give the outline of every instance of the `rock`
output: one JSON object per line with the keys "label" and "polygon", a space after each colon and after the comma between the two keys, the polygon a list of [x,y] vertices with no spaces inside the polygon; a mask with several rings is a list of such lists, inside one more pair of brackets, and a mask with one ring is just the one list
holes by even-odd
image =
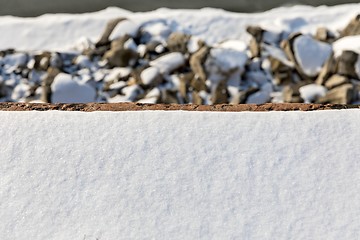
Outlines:
{"label": "rock", "polygon": [[206,45],[204,41],[197,37],[193,36],[192,35],[188,41],[187,46],[187,50],[190,54],[194,54],[195,53],[201,48]]}
{"label": "rock", "polygon": [[88,56],[83,55],[79,55],[79,56],[75,58],[74,62],[80,69],[83,68],[92,69],[90,68],[94,65],[93,64],[89,58]]}
{"label": "rock", "polygon": [[260,44],[255,40],[256,39],[252,37],[249,43],[249,48],[251,55],[252,59],[253,58],[261,57],[261,49]]}
{"label": "rock", "polygon": [[165,20],[155,20],[153,21],[147,22],[141,26],[140,31],[141,35],[140,40],[141,43],[147,43],[152,41],[156,41],[161,43],[165,43],[172,31],[170,27],[167,24]]}
{"label": "rock", "polygon": [[226,40],[215,45],[214,47],[228,49],[236,50],[237,51],[244,52],[248,50],[248,46],[247,45],[244,41],[240,40],[230,39],[232,40]]}
{"label": "rock", "polygon": [[96,97],[96,93],[95,89],[88,84],[84,82],[76,81],[71,75],[63,73],[59,73],[55,78],[51,86],[52,95],[51,98],[51,102],[56,103],[85,103],[94,102]]}
{"label": "rock", "polygon": [[29,59],[29,58],[28,54],[24,53],[15,53],[13,54],[9,54],[5,56],[2,60],[3,63],[5,68],[25,68]]}
{"label": "rock", "polygon": [[297,62],[300,68],[303,73],[310,77],[316,77],[320,72],[323,66],[328,59],[331,55],[332,49],[331,45],[315,40],[311,36],[307,35],[303,35],[298,37],[294,40],[293,47],[294,55]]}
{"label": "rock", "polygon": [[210,48],[206,46],[205,46],[191,56],[189,61],[191,69],[195,75],[195,77],[201,79],[204,83],[207,78],[206,72],[203,66],[210,52]]}
{"label": "rock", "polygon": [[177,94],[171,91],[169,91],[165,89],[164,88],[161,92],[161,99],[160,101],[165,104],[177,104],[179,103],[178,99],[176,95]]}
{"label": "rock", "polygon": [[104,79],[105,82],[112,82],[123,81],[127,81],[131,73],[132,69],[131,68],[127,68],[118,67],[111,69],[107,76]]}
{"label": "rock", "polygon": [[359,57],[360,56],[356,53],[352,51],[343,51],[339,58],[338,59],[337,73],[343,75],[347,76],[351,78],[358,78],[358,74],[356,72],[355,66],[358,61]]}
{"label": "rock", "polygon": [[325,82],[325,87],[329,89],[332,89],[344,84],[349,83],[350,83],[349,79],[347,77],[340,75],[337,74],[332,76]]}
{"label": "rock", "polygon": [[324,42],[330,43],[334,42],[335,38],[336,38],[335,35],[330,32],[327,28],[323,27],[319,27],[316,32],[315,37],[316,40]]}
{"label": "rock", "polygon": [[170,51],[171,52],[180,52],[184,54],[187,53],[188,49],[188,47],[187,46],[190,39],[190,36],[187,35],[179,32],[175,32],[171,34],[170,35],[167,41],[167,47]]}
{"label": "rock", "polygon": [[284,86],[283,91],[283,98],[284,102],[291,103],[300,103],[304,102],[304,99],[301,98],[299,89],[304,86],[311,84],[313,83],[310,81],[304,81],[302,82],[294,83]]}
{"label": "rock", "polygon": [[340,36],[340,38],[346,36],[359,35],[360,33],[360,14],[358,15],[350,21],[350,22],[344,29],[341,33]]}
{"label": "rock", "polygon": [[181,67],[184,66],[185,62],[185,58],[182,53],[178,52],[172,52],[174,53],[169,53],[158,58],[150,62],[150,66],[157,67],[160,71],[161,74],[168,74]]}
{"label": "rock", "polygon": [[261,27],[257,26],[248,26],[246,29],[247,32],[254,38],[257,43],[260,43],[262,40],[263,35],[264,31]]}
{"label": "rock", "polygon": [[271,56],[271,58],[278,61],[284,65],[290,68],[294,68],[295,66],[295,64],[288,59],[285,53],[282,49],[266,44],[262,44],[262,46],[267,53]]}
{"label": "rock", "polygon": [[339,57],[344,51],[350,51],[360,54],[360,35],[355,35],[357,36],[350,36],[344,37],[339,39],[333,43],[333,49],[335,57]]}
{"label": "rock", "polygon": [[51,94],[52,96],[51,86],[55,78],[60,72],[61,71],[57,68],[53,68],[51,67],[47,69],[47,74],[43,80],[41,86],[42,84],[42,90],[41,101],[47,103],[51,103]]}
{"label": "rock", "polygon": [[266,83],[261,87],[260,91],[258,91],[252,94],[247,98],[246,103],[249,104],[263,104],[269,102],[271,99],[271,94],[273,90],[272,84],[270,83]]}
{"label": "rock", "polygon": [[33,68],[37,70],[39,70],[46,71],[50,65],[51,52],[41,52],[43,53],[34,55],[34,63],[32,67]]}
{"label": "rock", "polygon": [[189,72],[191,73],[180,74],[179,92],[182,98],[185,99],[185,102],[189,102],[188,95],[187,96],[188,88],[191,82],[196,76],[193,73]]}
{"label": "rock", "polygon": [[351,103],[356,93],[354,91],[354,86],[351,84],[344,84],[340,86],[330,90],[324,97],[319,98],[317,102],[320,103],[325,104],[329,103],[334,104],[347,104]]}
{"label": "rock", "polygon": [[113,67],[122,67],[133,66],[136,62],[138,58],[138,53],[130,49],[125,49],[123,44],[129,39],[123,38],[113,42],[112,43],[111,49],[106,52],[103,57],[103,59],[107,60],[110,66]]}
{"label": "rock", "polygon": [[26,98],[30,96],[31,92],[31,88],[28,84],[24,83],[17,84],[13,91],[11,97],[13,101],[21,102],[25,102]]}
{"label": "rock", "polygon": [[127,19],[123,19],[117,23],[115,27],[111,33],[108,39],[111,41],[128,36],[134,38],[136,38],[138,35],[139,30],[140,26],[138,24],[133,21]]}
{"label": "rock", "polygon": [[323,86],[322,86],[315,84],[309,84],[299,88],[300,95],[302,99],[303,99],[305,103],[314,103],[318,99],[325,96],[327,92],[327,89]]}
{"label": "rock", "polygon": [[156,86],[157,85],[161,82],[162,78],[159,69],[155,67],[150,67],[148,68],[147,68],[141,72],[140,77],[143,84],[147,86],[150,85]]}
{"label": "rock", "polygon": [[83,53],[83,52],[91,50],[95,48],[95,44],[88,38],[86,37],[82,37],[76,42],[74,48],[75,50],[80,52]]}
{"label": "rock", "polygon": [[128,102],[129,101],[134,102],[138,97],[144,93],[144,90],[138,85],[133,85],[126,87],[121,90],[122,94],[124,94]]}
{"label": "rock", "polygon": [[211,73],[211,69],[209,69],[212,65],[216,65],[223,73],[227,73],[236,69],[238,69],[242,72],[248,59],[247,54],[244,52],[237,51],[232,49],[217,48],[213,48],[210,50],[210,54],[208,59],[211,59],[211,63],[209,65],[207,70]]}
{"label": "rock", "polygon": [[324,85],[324,84],[330,76],[331,76],[336,73],[337,69],[337,61],[335,60],[333,55],[331,55],[324,65],[317,78],[315,82],[316,84],[320,85]]}
{"label": "rock", "polygon": [[109,38],[114,29],[118,24],[119,23],[127,19],[125,18],[117,18],[108,22],[104,31],[99,40],[96,44],[96,47],[99,47],[105,45],[109,43]]}
{"label": "rock", "polygon": [[212,92],[211,97],[212,104],[222,104],[227,103],[229,102],[229,98],[227,90],[226,81],[221,81]]}

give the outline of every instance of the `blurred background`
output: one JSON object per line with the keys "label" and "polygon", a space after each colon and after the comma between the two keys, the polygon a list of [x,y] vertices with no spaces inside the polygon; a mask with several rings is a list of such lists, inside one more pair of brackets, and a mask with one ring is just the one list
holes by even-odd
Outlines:
{"label": "blurred background", "polygon": [[313,6],[324,5],[332,5],[350,3],[359,1],[349,0],[298,0],[294,1],[284,0],[229,0],[179,0],[175,1],[171,0],[150,0],[146,1],[142,0],[55,0],[0,0],[0,15],[13,15],[27,17],[37,16],[46,13],[55,13],[60,12],[65,13],[77,13],[95,11],[103,9],[109,6],[116,6],[133,11],[147,11],[156,9],[160,7],[177,8],[198,8],[209,7],[222,8],[226,10],[237,12],[255,12],[267,10],[279,6],[300,4],[315,5]]}

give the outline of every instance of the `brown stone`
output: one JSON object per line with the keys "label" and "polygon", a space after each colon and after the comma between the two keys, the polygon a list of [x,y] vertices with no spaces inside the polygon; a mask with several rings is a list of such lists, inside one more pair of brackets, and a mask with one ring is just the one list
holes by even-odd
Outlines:
{"label": "brown stone", "polygon": [[192,94],[192,102],[193,104],[197,104],[199,105],[203,104],[203,100],[202,99],[197,91],[193,91]]}
{"label": "brown stone", "polygon": [[316,40],[329,43],[333,43],[336,38],[335,38],[334,34],[331,33],[327,28],[323,27],[319,27],[316,32],[315,37]]}
{"label": "brown stone", "polygon": [[137,59],[137,53],[129,49],[112,49],[105,53],[104,58],[105,59],[106,59],[111,67],[125,67],[129,66],[134,59]]}
{"label": "brown stone", "polygon": [[124,18],[120,17],[122,18],[117,18],[112,20],[108,22],[106,27],[99,40],[96,44],[96,47],[99,47],[105,45],[109,43],[109,38],[111,34],[117,25],[122,21],[126,20],[126,18]]}
{"label": "brown stone", "polygon": [[226,81],[221,81],[217,87],[216,87],[215,91],[212,92],[211,100],[213,104],[219,104],[228,103],[228,95],[227,90]]}
{"label": "brown stone", "polygon": [[174,32],[168,37],[167,44],[167,48],[168,48],[170,52],[178,52],[185,53],[188,51],[187,46],[190,36],[187,35],[183,33],[178,32]]}
{"label": "brown stone", "polygon": [[264,31],[261,27],[257,26],[248,26],[246,29],[247,32],[252,36],[253,36],[256,42],[259,43],[263,40],[262,39]]}
{"label": "brown stone", "polygon": [[177,98],[176,93],[169,91],[166,90],[161,92],[161,102],[165,104],[175,104],[179,103]]}
{"label": "brown stone", "polygon": [[306,80],[307,81],[303,81],[293,84],[286,85],[283,89],[283,98],[284,102],[289,103],[301,103],[305,101],[300,97],[300,93],[299,89],[304,86],[312,83],[312,81]]}
{"label": "brown stone", "polygon": [[190,66],[194,74],[198,77],[204,81],[206,81],[207,77],[207,75],[203,66],[210,51],[210,48],[206,46],[204,46],[195,53],[190,57]]}
{"label": "brown stone", "polygon": [[337,74],[332,76],[326,81],[325,86],[326,88],[331,89],[332,89],[344,84],[349,83],[349,79],[347,77],[340,75]]}
{"label": "brown stone", "polygon": [[323,103],[338,104],[347,104],[351,103],[354,97],[354,86],[351,84],[344,84],[340,86],[332,89],[323,97],[319,98],[317,102],[320,103],[325,104]]}
{"label": "brown stone", "polygon": [[41,101],[45,102],[46,103],[50,103],[51,101],[51,84],[53,83],[54,79],[61,71],[57,68],[48,67],[47,74],[45,78],[43,79],[42,84],[42,92]]}
{"label": "brown stone", "polygon": [[315,81],[316,84],[320,85],[324,85],[324,84],[328,79],[331,76],[336,73],[337,66],[337,62],[332,55],[329,58],[325,63],[316,80]]}
{"label": "brown stone", "polygon": [[252,37],[249,43],[249,47],[251,55],[253,58],[258,57],[260,57],[261,53],[261,49],[260,45],[256,40],[254,37]]}
{"label": "brown stone", "polygon": [[51,53],[49,52],[44,52],[40,54],[36,54],[34,57],[35,62],[34,65],[34,69],[38,70],[45,71],[47,70],[50,64]]}
{"label": "brown stone", "polygon": [[350,21],[350,22],[341,33],[340,36],[341,37],[348,36],[359,35],[360,33],[360,14],[358,15]]}
{"label": "brown stone", "polygon": [[130,49],[124,49],[123,47],[125,42],[131,38],[129,36],[125,36],[111,42],[111,49],[106,52],[102,58],[106,59],[111,67],[126,67],[132,64],[133,63],[135,63],[138,58],[138,54],[132,50]]}
{"label": "brown stone", "polygon": [[356,53],[352,51],[343,51],[339,58],[338,59],[337,73],[343,75],[353,78],[358,78],[358,77],[355,70],[355,65],[359,57],[360,56]]}
{"label": "brown stone", "polygon": [[294,33],[290,35],[288,39],[281,42],[281,48],[284,50],[285,54],[289,60],[295,64],[295,68],[300,76],[302,80],[307,80],[308,78],[299,65],[296,60],[293,48],[293,43],[297,37],[301,36],[303,34],[299,33]]}
{"label": "brown stone", "polygon": [[194,76],[190,82],[190,86],[194,89],[193,90],[200,92],[201,91],[206,91],[207,89],[206,85],[204,80],[198,77]]}

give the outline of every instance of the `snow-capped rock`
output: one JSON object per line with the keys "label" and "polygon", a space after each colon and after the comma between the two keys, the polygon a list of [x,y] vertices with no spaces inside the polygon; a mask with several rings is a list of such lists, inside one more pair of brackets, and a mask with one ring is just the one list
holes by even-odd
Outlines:
{"label": "snow-capped rock", "polygon": [[70,74],[60,73],[55,77],[54,81],[51,86],[52,93],[51,100],[54,103],[81,103],[94,102],[96,97],[96,93],[95,89],[88,84],[83,82],[77,81]]}
{"label": "snow-capped rock", "polygon": [[150,67],[142,71],[140,75],[142,83],[145,85],[150,85],[160,77],[160,72],[158,68],[156,67]]}
{"label": "snow-capped rock", "polygon": [[136,23],[133,21],[129,20],[125,20],[118,23],[110,35],[109,38],[110,41],[120,38],[126,35],[128,35],[132,37],[136,37],[138,33],[139,29],[140,26]]}
{"label": "snow-capped rock", "polygon": [[176,52],[172,52],[174,53],[170,53],[158,58],[150,62],[150,66],[152,66],[158,68],[161,73],[164,74],[168,74],[184,65],[185,63],[185,58],[182,53]]}
{"label": "snow-capped rock", "polygon": [[317,100],[318,98],[323,97],[326,95],[327,91],[327,89],[323,86],[315,84],[309,84],[299,88],[300,95],[302,99],[303,99],[305,103],[311,103]]}

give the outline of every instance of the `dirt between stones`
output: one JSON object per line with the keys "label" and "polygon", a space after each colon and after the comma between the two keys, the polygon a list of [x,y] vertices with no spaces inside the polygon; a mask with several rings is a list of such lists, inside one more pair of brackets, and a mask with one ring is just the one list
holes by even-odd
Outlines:
{"label": "dirt between stones", "polygon": [[222,112],[239,112],[248,111],[255,112],[278,111],[304,111],[327,110],[356,109],[360,109],[360,105],[323,104],[312,104],[290,103],[282,103],[276,104],[272,103],[260,104],[244,104],[232,105],[228,104],[210,105],[180,104],[151,104],[129,103],[98,103],[76,104],[78,103],[70,104],[53,104],[31,103],[0,103],[0,111],[52,111],[56,110],[61,111],[80,111],[84,112],[105,111],[147,111],[151,110],[162,111],[199,111]]}

